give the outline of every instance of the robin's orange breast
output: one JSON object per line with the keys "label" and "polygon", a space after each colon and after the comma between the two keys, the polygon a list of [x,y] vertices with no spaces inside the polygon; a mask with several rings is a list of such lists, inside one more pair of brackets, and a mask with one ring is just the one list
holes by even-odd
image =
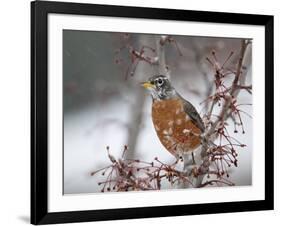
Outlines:
{"label": "robin's orange breast", "polygon": [[200,129],[194,124],[188,115],[184,110],[183,104],[180,99],[172,99],[170,100],[164,100],[154,101],[152,107],[152,118],[155,129],[160,140],[163,145],[168,151],[174,155],[179,155],[189,151],[193,150],[200,145],[200,138],[199,136],[201,133]]}

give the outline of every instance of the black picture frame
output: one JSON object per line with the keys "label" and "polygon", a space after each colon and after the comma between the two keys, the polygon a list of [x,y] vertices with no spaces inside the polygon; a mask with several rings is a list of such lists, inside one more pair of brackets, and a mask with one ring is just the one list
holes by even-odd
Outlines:
{"label": "black picture frame", "polygon": [[[272,210],[274,206],[273,141],[274,126],[273,110],[274,106],[273,85],[273,16],[215,12],[193,11],[186,10],[164,9],[120,6],[54,2],[36,1],[31,3],[31,224],[44,224],[78,222],[108,220],[172,216],[234,212],[266,210]],[[80,15],[110,16],[114,17],[158,19],[167,20],[190,21],[234,24],[261,25],[265,27],[265,125],[265,200],[250,201],[180,205],[136,208],[115,209],[63,212],[48,212],[48,96],[48,41],[48,20],[47,18],[49,13]]]}

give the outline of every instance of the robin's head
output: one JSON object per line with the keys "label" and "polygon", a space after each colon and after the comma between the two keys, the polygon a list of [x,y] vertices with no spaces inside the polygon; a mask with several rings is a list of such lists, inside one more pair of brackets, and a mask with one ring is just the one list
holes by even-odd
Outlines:
{"label": "robin's head", "polygon": [[157,75],[150,77],[147,81],[142,83],[142,86],[150,91],[153,99],[156,100],[170,99],[176,96],[177,94],[175,90],[172,86],[170,82],[166,76],[162,75]]}

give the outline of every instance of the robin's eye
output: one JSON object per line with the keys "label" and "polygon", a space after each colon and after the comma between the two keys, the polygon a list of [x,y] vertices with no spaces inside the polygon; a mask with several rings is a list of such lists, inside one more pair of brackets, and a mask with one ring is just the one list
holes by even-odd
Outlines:
{"label": "robin's eye", "polygon": [[163,83],[163,79],[158,79],[157,82],[157,84],[161,86]]}

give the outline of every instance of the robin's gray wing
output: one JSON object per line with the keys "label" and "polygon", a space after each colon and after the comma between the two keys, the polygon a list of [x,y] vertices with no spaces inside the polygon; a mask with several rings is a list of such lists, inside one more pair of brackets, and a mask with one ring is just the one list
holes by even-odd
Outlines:
{"label": "robin's gray wing", "polygon": [[190,117],[193,122],[201,131],[202,132],[204,132],[205,129],[204,124],[202,120],[202,119],[199,114],[195,108],[191,103],[187,101],[182,98],[185,113]]}

